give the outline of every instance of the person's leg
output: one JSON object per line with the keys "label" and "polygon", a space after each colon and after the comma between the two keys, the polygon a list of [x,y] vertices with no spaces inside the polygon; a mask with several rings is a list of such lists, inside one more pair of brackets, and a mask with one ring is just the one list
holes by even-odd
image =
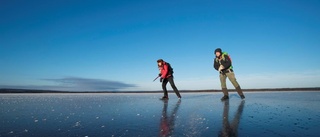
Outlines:
{"label": "person's leg", "polygon": [[227,88],[226,83],[226,77],[228,77],[224,74],[220,74],[220,79],[222,91],[224,95],[221,99],[223,101],[229,99]]}
{"label": "person's leg", "polygon": [[222,91],[225,96],[228,96],[228,94],[226,82],[226,78],[227,76],[223,74],[220,74],[220,79]]}
{"label": "person's leg", "polygon": [[226,74],[228,78],[231,82],[235,88],[237,92],[243,100],[245,98],[241,88],[235,77],[235,76],[234,72],[231,72]]}
{"label": "person's leg", "polygon": [[168,82],[168,79],[163,79],[162,86],[162,88],[164,92],[164,98],[168,98],[168,92],[166,86]]}
{"label": "person's leg", "polygon": [[176,94],[178,98],[181,98],[181,96],[176,86],[175,85],[173,78],[173,76],[172,76],[168,78],[168,82],[169,81],[172,88]]}

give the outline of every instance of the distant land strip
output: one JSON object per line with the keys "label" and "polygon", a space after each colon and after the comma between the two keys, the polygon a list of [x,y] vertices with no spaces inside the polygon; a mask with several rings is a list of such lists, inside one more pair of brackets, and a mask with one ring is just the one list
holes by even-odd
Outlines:
{"label": "distant land strip", "polygon": [[[163,93],[163,91],[162,90],[154,91],[68,91],[50,90],[42,90],[24,89],[0,89],[0,94],[5,93]],[[256,92],[275,91],[320,91],[320,87],[307,87],[305,88],[268,88],[250,89],[243,89],[244,92]],[[178,90],[182,93],[188,93],[207,92],[221,92],[221,90],[215,89],[210,89],[206,90]],[[236,90],[234,89],[228,89],[228,91],[232,92],[236,92]],[[172,92],[170,89],[169,92]]]}

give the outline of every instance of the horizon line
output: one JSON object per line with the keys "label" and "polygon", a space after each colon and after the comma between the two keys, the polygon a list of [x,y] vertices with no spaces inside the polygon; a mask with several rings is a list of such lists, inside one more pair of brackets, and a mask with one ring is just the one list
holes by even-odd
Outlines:
{"label": "horizon line", "polygon": [[[5,88],[0,88],[0,94],[3,93],[160,93],[164,92],[161,90],[157,90],[139,91],[70,91],[54,90],[50,90],[32,89],[23,89]],[[300,90],[305,91],[320,91],[320,87],[297,87],[295,88],[258,88],[242,89],[242,90],[247,92],[262,91],[296,91]],[[221,89],[203,89],[201,90],[178,90],[181,92],[221,92]],[[233,89],[228,89],[228,91],[233,92],[237,91],[236,90],[232,88]],[[169,90],[167,91],[172,92],[172,90]]]}

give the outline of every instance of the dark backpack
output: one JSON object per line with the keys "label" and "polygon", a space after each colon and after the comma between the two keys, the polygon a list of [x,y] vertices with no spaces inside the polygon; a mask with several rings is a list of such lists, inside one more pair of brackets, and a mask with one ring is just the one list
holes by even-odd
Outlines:
{"label": "dark backpack", "polygon": [[169,63],[165,63],[168,65],[168,74],[172,74],[171,75],[174,73],[173,69]]}

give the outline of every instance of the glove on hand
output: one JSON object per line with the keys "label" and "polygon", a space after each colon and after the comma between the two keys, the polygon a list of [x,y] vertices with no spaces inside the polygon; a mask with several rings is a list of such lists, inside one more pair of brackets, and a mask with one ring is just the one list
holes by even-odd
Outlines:
{"label": "glove on hand", "polygon": [[160,78],[161,74],[161,73],[159,73],[158,75]]}
{"label": "glove on hand", "polygon": [[218,70],[220,73],[224,68],[224,66],[222,65],[221,64]]}
{"label": "glove on hand", "polygon": [[162,83],[163,82],[163,78],[160,78],[160,82]]}

